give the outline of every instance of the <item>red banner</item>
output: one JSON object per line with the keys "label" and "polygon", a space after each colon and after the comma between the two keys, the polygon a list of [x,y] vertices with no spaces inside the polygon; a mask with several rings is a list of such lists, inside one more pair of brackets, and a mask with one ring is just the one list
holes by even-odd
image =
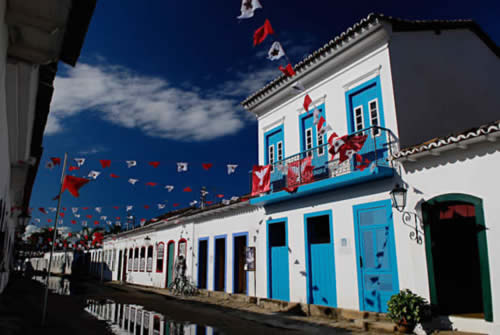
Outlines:
{"label": "red banner", "polygon": [[254,165],[252,173],[252,196],[265,192],[268,192],[270,189],[270,183],[271,165],[262,166],[258,166]]}

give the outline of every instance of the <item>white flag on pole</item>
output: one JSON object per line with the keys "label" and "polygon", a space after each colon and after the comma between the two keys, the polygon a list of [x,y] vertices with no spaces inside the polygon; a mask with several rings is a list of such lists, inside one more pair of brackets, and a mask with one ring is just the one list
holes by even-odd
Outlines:
{"label": "white flag on pole", "polygon": [[229,175],[233,174],[238,166],[237,164],[227,164],[227,174]]}
{"label": "white flag on pole", "polygon": [[133,167],[137,165],[137,162],[133,160],[127,160],[126,163],[128,168],[129,168]]}
{"label": "white flag on pole", "polygon": [[263,8],[258,0],[242,0],[241,9],[241,15],[236,18],[241,19],[246,19],[251,18],[254,16],[254,12],[256,9]]}
{"label": "white flag on pole", "polygon": [[95,180],[101,173],[102,172],[92,170],[92,171],[89,172],[88,177]]}
{"label": "white flag on pole", "polygon": [[267,58],[272,61],[277,60],[284,56],[285,54],[284,50],[280,42],[279,41],[275,41],[271,46],[271,47],[268,52],[268,56]]}
{"label": "white flag on pole", "polygon": [[75,158],[74,160],[76,163],[78,167],[84,166],[82,165],[84,164],[86,159],[84,158]]}
{"label": "white flag on pole", "polygon": [[175,186],[169,185],[167,185],[166,184],[165,189],[169,190],[167,191],[169,192],[173,191],[174,187]]}
{"label": "white flag on pole", "polygon": [[131,184],[134,185],[136,184],[134,183],[136,183],[140,180],[131,178],[127,181]]}
{"label": "white flag on pole", "polygon": [[188,171],[188,163],[186,162],[177,162],[177,172],[184,172]]}

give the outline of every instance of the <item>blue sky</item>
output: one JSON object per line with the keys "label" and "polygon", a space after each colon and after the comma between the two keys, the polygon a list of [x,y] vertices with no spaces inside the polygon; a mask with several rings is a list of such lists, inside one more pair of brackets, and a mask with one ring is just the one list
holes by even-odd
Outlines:
{"label": "blue sky", "polygon": [[[60,167],[50,171],[43,167],[50,156],[62,157],[65,151],[72,157],[84,157],[88,160],[76,175],[85,175],[92,169],[104,172],[96,181],[82,189],[80,198],[74,198],[67,192],[63,198],[63,207],[69,208],[63,224],[75,230],[80,226],[69,224],[71,207],[91,207],[82,214],[91,214],[90,227],[97,214],[92,208],[99,206],[105,207],[102,214],[112,218],[119,217],[124,221],[126,204],[136,206],[135,214],[139,219],[153,217],[173,208],[172,203],[179,203],[184,207],[191,201],[199,198],[199,188],[205,184],[212,198],[220,193],[228,197],[249,193],[249,171],[257,159],[257,132],[255,119],[238,105],[241,100],[280,74],[275,64],[264,59],[270,42],[252,48],[252,32],[269,18],[292,62],[296,62],[372,12],[410,19],[439,19],[472,18],[499,44],[500,26],[497,21],[498,7],[493,8],[491,2],[429,1],[344,2],[319,0],[299,1],[261,0],[263,7],[254,18],[238,22],[240,1],[148,1],[143,4],[136,1],[100,0],[97,5],[78,65],[74,68],[61,65],[55,84],[55,94],[43,144],[45,150],[31,199],[31,207],[55,207],[57,202],[51,200],[57,193]],[[178,175],[175,164],[179,161],[190,162],[189,172]],[[228,162],[240,165],[235,174],[228,176],[225,169]],[[111,167],[103,170],[99,164],[98,159],[113,159]],[[33,216],[40,218],[45,225],[52,216],[34,211]],[[127,169],[124,160],[138,160],[138,167]],[[205,162],[214,163],[214,168],[205,172],[200,165]],[[148,161],[162,161],[157,170],[148,165]],[[127,182],[128,177],[141,180],[134,187]],[[169,193],[162,187],[167,184],[175,185],[175,190]],[[157,203],[167,203],[166,210],[157,210]],[[154,188],[144,186],[149,181],[160,183]],[[185,193],[181,190],[189,185],[193,193]],[[119,175],[119,179],[109,178],[110,172]],[[146,204],[152,207],[148,210],[142,208]]]}

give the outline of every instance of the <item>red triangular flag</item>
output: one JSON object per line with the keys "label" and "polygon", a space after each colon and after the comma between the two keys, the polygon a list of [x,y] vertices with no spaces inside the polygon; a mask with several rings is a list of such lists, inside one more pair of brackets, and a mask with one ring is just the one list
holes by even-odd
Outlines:
{"label": "red triangular flag", "polygon": [[284,69],[280,64],[279,69],[279,70],[285,74],[286,76],[291,77],[295,75],[296,74],[291,64],[289,63]]}
{"label": "red triangular flag", "polygon": [[52,222],[52,219],[47,219],[47,222],[50,223]]}
{"label": "red triangular flag", "polygon": [[206,201],[207,202],[205,203],[209,205],[213,203],[213,201]]}
{"label": "red triangular flag", "polygon": [[69,171],[79,170],[80,168],[76,166],[69,166]]}
{"label": "red triangular flag", "polygon": [[90,208],[88,207],[82,207],[83,210],[88,210]]}
{"label": "red triangular flag", "polygon": [[46,210],[44,209],[46,208],[39,208],[39,211],[44,214],[47,214]]}
{"label": "red triangular flag", "polygon": [[51,157],[50,159],[54,165],[60,165],[61,163],[61,159],[56,157]]}
{"label": "red triangular flag", "polygon": [[111,163],[111,160],[99,160],[100,164],[101,162],[102,168],[105,168],[110,167]]}
{"label": "red triangular flag", "polygon": [[99,225],[99,221],[95,220],[97,221],[94,221],[94,225]]}
{"label": "red triangular flag", "polygon": [[150,206],[148,205],[144,205],[145,210],[146,209],[149,209]]}
{"label": "red triangular flag", "polygon": [[185,192],[192,192],[192,189],[189,187],[187,187],[182,190]]}
{"label": "red triangular flag", "polygon": [[114,209],[118,210],[119,208],[119,206],[113,206]]}
{"label": "red triangular flag", "polygon": [[111,172],[110,177],[115,178],[119,178],[119,176],[113,173],[112,174]]}
{"label": "red triangular flag", "polygon": [[90,219],[92,218],[92,215],[86,215],[87,218]]}
{"label": "red triangular flag", "polygon": [[270,34],[274,34],[274,31],[268,19],[266,19],[264,25],[259,28],[254,32],[253,41],[253,45],[255,46],[263,42],[268,35]]}
{"label": "red triangular flag", "polygon": [[90,181],[89,179],[81,178],[73,176],[69,175],[65,176],[62,189],[62,194],[66,189],[75,197],[79,197],[79,192],[78,194],[79,189]]}
{"label": "red triangular flag", "polygon": [[154,162],[149,162],[149,165],[154,166],[152,167],[157,168],[159,166],[160,162],[156,161],[152,161]]}
{"label": "red triangular flag", "polygon": [[203,169],[208,171],[213,165],[212,163],[202,163],[202,165]]}
{"label": "red triangular flag", "polygon": [[71,220],[72,225],[73,224],[76,224],[77,223],[76,220]]}
{"label": "red triangular flag", "polygon": [[222,194],[217,194],[217,196],[216,194],[217,198],[222,198],[225,196]]}
{"label": "red triangular flag", "polygon": [[303,106],[306,112],[308,112],[309,111],[309,107],[312,102],[312,100],[308,94],[306,94],[306,96],[304,98]]}
{"label": "red triangular flag", "polygon": [[177,207],[181,204],[178,203],[175,203],[174,202],[173,207]]}
{"label": "red triangular flag", "polygon": [[147,182],[146,185],[151,186],[153,187],[157,185],[157,183],[153,182]]}
{"label": "red triangular flag", "polygon": [[60,212],[59,215],[60,217],[64,218],[65,214],[66,213]]}

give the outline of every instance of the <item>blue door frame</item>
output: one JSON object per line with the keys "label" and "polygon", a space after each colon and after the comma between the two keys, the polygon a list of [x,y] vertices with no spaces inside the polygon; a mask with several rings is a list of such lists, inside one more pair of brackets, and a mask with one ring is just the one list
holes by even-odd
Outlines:
{"label": "blue door frame", "polygon": [[[305,214],[304,218],[305,250],[306,256],[306,267],[307,299],[308,303],[337,307],[336,278],[335,263],[334,240],[332,214],[332,210],[326,210]],[[328,216],[329,220],[329,243],[311,244],[310,228],[308,223],[308,219],[320,216]]]}
{"label": "blue door frame", "polygon": [[399,292],[399,285],[393,223],[392,208],[391,200],[383,200],[372,202],[353,206],[353,211],[357,261],[357,272],[360,310],[379,312],[387,312],[387,302],[390,296]]}
{"label": "blue door frame", "polygon": [[[267,288],[268,298],[289,301],[289,284],[290,280],[289,273],[288,242],[288,222],[287,218],[281,218],[279,219],[268,220],[266,224],[267,257]],[[273,247],[270,245],[269,234],[269,226],[277,223],[284,223],[285,229],[285,246]]]}
{"label": "blue door frame", "polygon": [[224,285],[223,292],[227,291],[226,290],[227,282],[227,234],[224,234],[220,235],[214,236],[214,264],[213,289],[215,292],[216,288],[216,280],[218,271],[217,264],[217,252],[216,250],[217,240],[222,239],[224,239],[225,250],[224,265]]}
{"label": "blue door frame", "polygon": [[[246,246],[248,246],[248,241],[249,243],[248,236],[249,236],[248,232],[242,232],[240,233],[233,233],[233,281],[233,293],[236,293],[235,287],[235,283],[237,275],[236,276],[237,273],[234,268],[234,261],[236,258],[236,250],[234,246],[235,246],[235,239],[236,237],[245,236],[246,238]],[[249,293],[248,288],[248,271],[245,271],[246,281],[246,295],[250,294]]]}
{"label": "blue door frame", "polygon": [[198,283],[198,288],[200,288],[200,280],[199,282],[200,274],[200,260],[201,262],[200,255],[200,247],[201,241],[206,241],[207,243],[207,247],[206,254],[207,252],[206,259],[206,281],[205,286],[207,290],[208,288],[208,284],[209,260],[209,237],[205,237],[203,238],[199,238],[198,241],[198,266],[197,273]]}

